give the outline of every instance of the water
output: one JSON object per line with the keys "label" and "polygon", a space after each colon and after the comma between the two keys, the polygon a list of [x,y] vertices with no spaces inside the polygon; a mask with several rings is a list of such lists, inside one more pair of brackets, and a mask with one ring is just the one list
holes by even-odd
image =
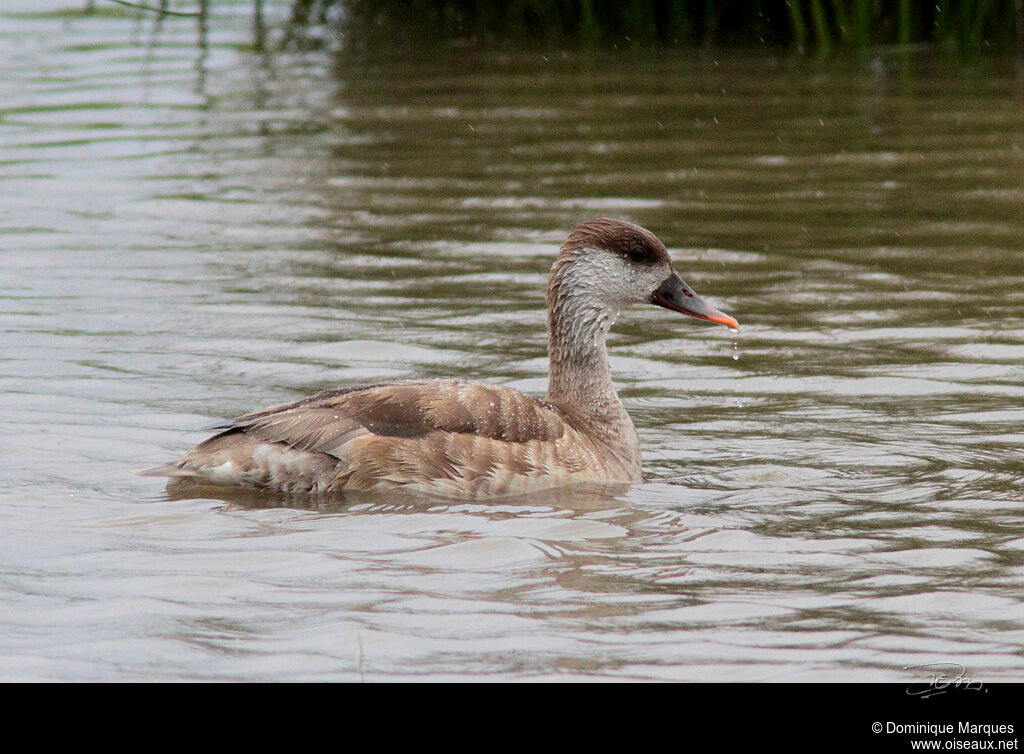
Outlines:
{"label": "water", "polygon": [[[917,53],[822,64],[769,52],[567,54],[496,51],[354,59],[318,51],[261,52],[255,48],[248,3],[217,3],[203,33],[193,18],[164,19],[102,4],[94,17],[69,0],[13,1],[0,10],[0,659],[3,680],[374,680],[439,679],[918,680],[910,665],[957,661],[982,682],[1024,678],[1024,477],[1021,462],[1023,408],[1024,84],[1014,71],[984,61],[967,71]],[[614,376],[644,442],[646,481],[616,495],[552,495],[488,504],[361,499],[302,508],[250,497],[182,498],[132,471],[169,460],[203,438],[202,425],[329,387],[385,378],[455,376],[510,385],[540,395],[545,387],[543,288],[555,249],[575,222],[606,214],[645,224],[668,243],[685,280],[743,325],[740,335],[655,308],[623,312],[610,340]],[[272,28],[288,8],[267,7]]]}

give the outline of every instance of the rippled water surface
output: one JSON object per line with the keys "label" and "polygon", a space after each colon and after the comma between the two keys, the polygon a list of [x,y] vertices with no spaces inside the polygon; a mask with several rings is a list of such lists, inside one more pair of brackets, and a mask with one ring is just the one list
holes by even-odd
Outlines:
{"label": "rippled water surface", "polygon": [[[902,680],[920,677],[907,666],[958,661],[981,681],[1024,680],[1024,288],[1024,86],[1015,71],[982,61],[966,71],[916,52],[823,63],[774,53],[629,51],[601,54],[444,50],[369,58],[283,45],[285,5],[268,7],[268,50],[255,48],[249,3],[216,3],[208,20],[154,17],[100,2],[95,16],[81,13],[84,2],[11,0],[0,11],[0,519],[0,680],[360,680],[455,679]],[[205,437],[204,424],[322,389],[384,378],[460,376],[543,394],[546,378],[543,285],[557,247],[574,223],[600,215],[644,223],[667,242],[686,281],[744,325],[740,334],[654,309],[624,312],[610,340],[614,376],[644,442],[646,481],[616,495],[558,494],[489,504],[361,499],[300,507],[273,499],[181,497],[133,471],[168,460]]]}

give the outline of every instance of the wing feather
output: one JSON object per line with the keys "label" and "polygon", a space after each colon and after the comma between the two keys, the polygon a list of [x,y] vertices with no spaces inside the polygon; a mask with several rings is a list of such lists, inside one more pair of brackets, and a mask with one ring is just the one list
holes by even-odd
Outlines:
{"label": "wing feather", "polygon": [[325,392],[297,402],[273,407],[234,419],[217,437],[240,432],[267,442],[283,443],[298,450],[318,452],[342,458],[345,446],[357,438],[370,436],[393,438],[423,438],[436,432],[475,436],[504,443],[526,443],[558,440],[566,431],[565,421],[554,407],[507,387],[474,384],[456,380],[440,380],[365,386]]}

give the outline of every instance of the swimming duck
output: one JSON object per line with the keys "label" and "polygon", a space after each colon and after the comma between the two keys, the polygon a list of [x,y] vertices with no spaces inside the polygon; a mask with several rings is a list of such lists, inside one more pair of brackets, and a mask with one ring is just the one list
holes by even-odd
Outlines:
{"label": "swimming duck", "polygon": [[287,493],[318,493],[405,490],[449,497],[475,499],[517,494],[578,483],[639,481],[642,472],[639,437],[613,386],[605,339],[621,308],[646,302],[738,330],[738,321],[706,304],[676,273],[664,244],[647,229],[620,220],[598,219],[577,225],[562,246],[552,268],[547,290],[549,387],[543,402],[506,386],[476,384],[456,379],[409,381],[345,387],[251,413],[212,427],[220,431],[173,462],[139,473]]}

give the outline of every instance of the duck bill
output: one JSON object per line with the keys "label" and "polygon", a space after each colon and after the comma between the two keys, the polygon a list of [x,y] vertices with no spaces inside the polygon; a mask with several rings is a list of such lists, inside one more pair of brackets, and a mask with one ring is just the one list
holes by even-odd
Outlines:
{"label": "duck bill", "polygon": [[739,324],[734,318],[711,307],[686,284],[677,273],[673,272],[650,296],[649,301],[664,308],[723,325],[735,330],[739,330]]}

